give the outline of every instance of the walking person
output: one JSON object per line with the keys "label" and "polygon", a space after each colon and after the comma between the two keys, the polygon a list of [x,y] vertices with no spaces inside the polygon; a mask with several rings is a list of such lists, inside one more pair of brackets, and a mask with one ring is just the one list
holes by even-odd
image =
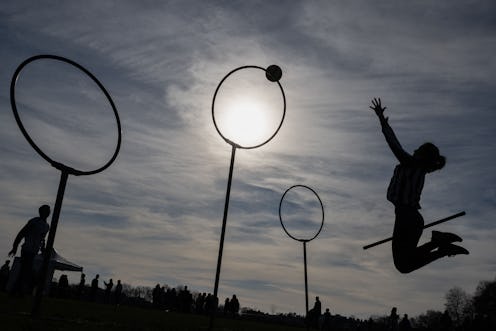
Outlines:
{"label": "walking person", "polygon": [[12,249],[9,253],[9,256],[15,256],[20,243],[24,238],[24,242],[21,249],[20,266],[20,272],[13,289],[13,293],[22,295],[29,290],[31,290],[33,278],[33,264],[34,258],[41,249],[43,252],[45,245],[45,237],[49,230],[47,219],[50,214],[50,207],[47,205],[43,205],[38,208],[39,216],[31,219],[28,222],[18,233],[14,241]]}

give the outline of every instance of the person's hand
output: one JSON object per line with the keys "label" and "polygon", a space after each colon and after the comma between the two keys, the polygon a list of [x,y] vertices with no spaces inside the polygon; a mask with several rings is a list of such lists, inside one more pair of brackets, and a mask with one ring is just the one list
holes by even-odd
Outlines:
{"label": "person's hand", "polygon": [[373,99],[372,100],[372,106],[370,106],[371,109],[375,111],[376,114],[379,118],[384,119],[387,121],[387,118],[384,117],[384,111],[385,111],[387,107],[382,107],[380,98],[375,98]]}
{"label": "person's hand", "polygon": [[17,249],[15,248],[14,248],[7,254],[11,257],[12,257],[16,255],[16,253]]}

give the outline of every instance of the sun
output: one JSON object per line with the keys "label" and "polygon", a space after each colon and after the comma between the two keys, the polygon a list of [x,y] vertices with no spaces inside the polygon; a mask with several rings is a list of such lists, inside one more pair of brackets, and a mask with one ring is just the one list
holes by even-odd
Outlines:
{"label": "sun", "polygon": [[223,130],[226,137],[241,146],[253,146],[261,143],[269,137],[268,126],[268,118],[266,109],[263,105],[255,101],[242,98],[238,98],[228,104],[222,115]]}

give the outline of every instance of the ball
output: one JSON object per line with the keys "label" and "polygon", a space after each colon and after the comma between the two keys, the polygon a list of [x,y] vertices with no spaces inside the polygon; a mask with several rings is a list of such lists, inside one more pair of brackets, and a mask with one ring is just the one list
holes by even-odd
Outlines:
{"label": "ball", "polygon": [[280,80],[282,76],[282,71],[280,67],[276,65],[270,65],[266,70],[266,77],[269,81],[274,82],[276,82]]}

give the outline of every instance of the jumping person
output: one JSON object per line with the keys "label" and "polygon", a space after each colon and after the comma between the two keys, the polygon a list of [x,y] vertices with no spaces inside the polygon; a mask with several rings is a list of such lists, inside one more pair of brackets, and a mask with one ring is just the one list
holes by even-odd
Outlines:
{"label": "jumping person", "polygon": [[420,246],[417,246],[423,231],[424,221],[418,210],[421,208],[419,202],[426,174],[442,169],[446,162],[445,157],[440,155],[438,148],[433,144],[428,142],[423,144],[411,155],[403,149],[388,122],[388,118],[383,115],[387,107],[382,107],[380,98],[374,98],[370,107],[378,116],[386,141],[399,163],[395,168],[392,178],[387,191],[387,199],[395,205],[395,221],[393,233],[392,250],[395,267],[402,273],[409,273],[422,267],[442,257],[470,253],[466,249],[452,243],[463,241],[458,235],[446,232],[432,231],[432,237],[430,241]]}

